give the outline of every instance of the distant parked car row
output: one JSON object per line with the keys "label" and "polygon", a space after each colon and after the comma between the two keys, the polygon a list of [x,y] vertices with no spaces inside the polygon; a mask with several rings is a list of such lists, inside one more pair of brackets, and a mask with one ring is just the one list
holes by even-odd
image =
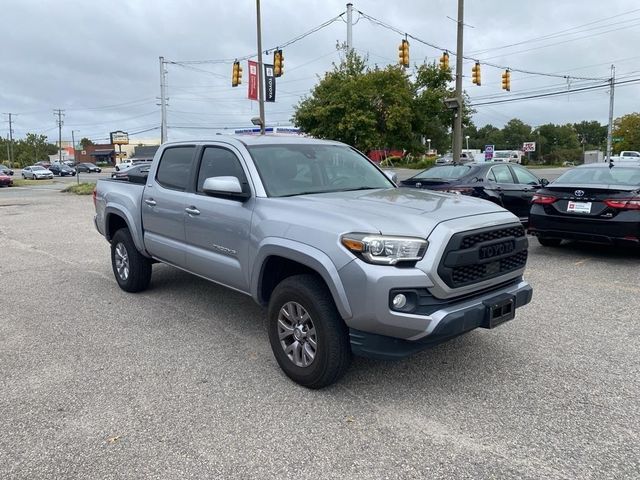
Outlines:
{"label": "distant parked car row", "polygon": [[631,245],[640,246],[640,165],[628,164],[585,164],[567,171],[551,183],[544,179],[540,179],[527,169],[517,164],[483,163],[437,165],[401,182],[402,186],[473,196],[494,202],[515,214],[543,246],[559,246],[564,239],[614,245]]}
{"label": "distant parked car row", "polygon": [[4,165],[0,164],[0,174],[2,174],[8,176],[12,176],[14,173],[14,171],[8,167]]}
{"label": "distant parked car row", "polygon": [[3,173],[1,169],[0,172],[0,187],[5,186],[9,187],[13,185],[13,180],[11,176]]}

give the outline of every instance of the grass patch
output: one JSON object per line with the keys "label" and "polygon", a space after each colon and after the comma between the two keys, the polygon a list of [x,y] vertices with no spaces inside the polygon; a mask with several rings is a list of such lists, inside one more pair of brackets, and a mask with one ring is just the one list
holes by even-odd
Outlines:
{"label": "grass patch", "polygon": [[41,185],[53,184],[55,182],[52,180],[37,180],[17,178],[14,178],[13,183],[14,186],[18,186],[18,187],[22,186]]}
{"label": "grass patch", "polygon": [[73,193],[79,195],[91,195],[96,185],[95,183],[80,183],[78,184],[74,184],[69,186],[61,191],[68,193]]}

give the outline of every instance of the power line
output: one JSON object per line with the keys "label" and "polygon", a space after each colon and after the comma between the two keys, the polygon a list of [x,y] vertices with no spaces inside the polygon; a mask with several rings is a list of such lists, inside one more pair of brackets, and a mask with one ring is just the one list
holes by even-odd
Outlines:
{"label": "power line", "polygon": [[[583,32],[566,33],[574,30],[578,30],[588,26],[607,21],[618,17],[623,16],[640,11],[640,9],[635,9],[608,17],[583,24],[541,36],[535,37],[515,43],[468,52],[471,55],[481,55],[490,51],[503,49],[544,40],[554,38],[563,34],[566,35],[570,35]],[[622,20],[626,22],[630,20]],[[602,26],[597,27],[598,28],[602,28]]]}
{"label": "power line", "polygon": [[[428,46],[437,50],[447,52],[451,55],[457,55],[449,49],[442,47],[411,34],[403,31],[396,27],[390,25],[378,19],[368,15],[358,10],[358,13],[371,22],[394,32]],[[483,61],[482,64],[503,70],[508,70],[514,72],[518,72],[526,74],[559,78],[583,80],[605,80],[604,78],[586,77],[548,73],[529,70],[502,65]],[[475,58],[467,56],[463,56],[463,59],[474,61],[477,59]]]}
{"label": "power line", "polygon": [[[346,12],[345,10],[343,12],[317,26],[306,32],[266,50],[263,52],[266,54],[273,50],[283,48],[295,43],[341,19]],[[230,64],[236,61],[241,61],[248,60],[256,56],[257,52],[240,57],[223,59],[205,60],[177,61],[167,61],[167,63],[184,66],[186,65],[207,64]]]}
{"label": "power line", "polygon": [[[470,104],[471,107],[476,107],[504,103],[508,103],[525,100],[549,97],[572,93],[576,93],[598,89],[606,88],[611,86],[610,82],[604,84],[585,87],[541,94],[516,97],[512,98],[503,99],[480,103]],[[640,82],[640,78],[636,78],[628,80],[616,82],[613,83],[614,86],[631,84]]]}

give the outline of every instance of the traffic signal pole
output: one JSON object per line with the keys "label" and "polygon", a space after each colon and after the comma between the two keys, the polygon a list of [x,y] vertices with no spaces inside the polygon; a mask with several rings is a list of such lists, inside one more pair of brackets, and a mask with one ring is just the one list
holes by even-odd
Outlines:
{"label": "traffic signal pole", "polygon": [[264,102],[263,81],[264,83],[263,74],[263,64],[262,49],[261,28],[260,0],[256,0],[257,22],[257,38],[258,60],[258,90],[259,106],[260,128],[260,134],[265,135],[265,117]]}
{"label": "traffic signal pole", "polygon": [[457,100],[457,107],[455,111],[453,142],[453,160],[458,163],[460,160],[462,149],[462,81],[463,57],[463,32],[464,26],[463,22],[464,6],[464,0],[458,0],[457,36],[456,69],[456,91],[455,95]]}

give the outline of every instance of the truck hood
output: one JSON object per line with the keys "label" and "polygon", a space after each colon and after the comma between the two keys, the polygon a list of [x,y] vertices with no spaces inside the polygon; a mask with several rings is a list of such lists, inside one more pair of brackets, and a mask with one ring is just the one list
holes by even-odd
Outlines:
{"label": "truck hood", "polygon": [[337,233],[347,231],[359,231],[367,233],[379,232],[388,235],[420,236],[425,239],[439,223],[454,219],[507,211],[493,203],[468,196],[405,188],[392,188],[361,191],[351,191],[304,195],[293,197],[268,199],[281,211],[287,211],[298,217],[292,223],[297,224],[310,222],[315,228],[323,226]]}

